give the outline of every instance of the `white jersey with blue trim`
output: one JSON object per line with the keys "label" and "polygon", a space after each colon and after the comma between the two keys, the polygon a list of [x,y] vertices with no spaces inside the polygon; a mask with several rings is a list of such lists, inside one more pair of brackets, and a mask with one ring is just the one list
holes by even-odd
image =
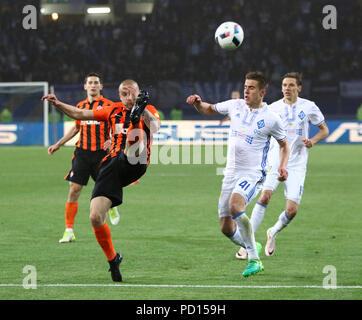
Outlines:
{"label": "white jersey with blue trim", "polygon": [[225,175],[232,174],[239,171],[251,171],[260,170],[265,174],[267,165],[267,156],[269,149],[271,135],[277,140],[284,140],[286,137],[283,125],[279,117],[274,113],[269,110],[265,102],[261,108],[255,109],[250,109],[243,99],[233,99],[215,104],[215,109],[218,113],[230,116],[230,125],[228,141],[227,164],[224,173]]}
{"label": "white jersey with blue trim", "polygon": [[[302,139],[309,137],[309,131],[310,123],[317,126],[325,122],[325,118],[320,110],[313,101],[298,97],[296,102],[292,106],[284,102],[283,98],[269,105],[268,108],[279,116],[282,121],[288,141],[290,149],[290,154],[287,168],[297,168],[302,170],[306,170],[308,158],[308,148],[306,148]],[[278,148],[274,148],[276,150],[270,154],[270,161],[274,164],[279,162],[279,155]]]}

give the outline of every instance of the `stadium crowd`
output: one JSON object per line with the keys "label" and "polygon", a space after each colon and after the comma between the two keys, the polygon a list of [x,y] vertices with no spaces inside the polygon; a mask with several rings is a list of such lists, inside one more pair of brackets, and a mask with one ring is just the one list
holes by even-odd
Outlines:
{"label": "stadium crowd", "polygon": [[[255,69],[263,70],[271,80],[279,80],[281,74],[291,70],[302,70],[305,76],[326,84],[360,77],[362,53],[361,33],[356,31],[362,8],[362,0],[345,0],[338,8],[338,24],[336,30],[325,30],[322,25],[323,16],[322,9],[329,1],[296,0],[291,4],[289,0],[267,1],[232,0],[228,1],[208,0],[205,6],[198,0],[156,0],[152,14],[146,16],[143,22],[139,15],[126,14],[121,6],[116,13],[117,19],[115,24],[85,24],[81,22],[63,23],[61,17],[58,21],[45,24],[38,22],[37,30],[24,30],[22,26],[24,1],[3,0],[0,9],[0,81],[35,81],[46,80],[52,83],[78,83],[89,70],[101,71],[106,82],[117,82],[120,78],[131,77],[150,83],[162,80],[193,81],[222,81],[227,79],[233,81],[240,79],[244,72]],[[241,49],[231,52],[220,50],[212,37],[217,27],[222,21],[238,21],[244,27],[245,39]],[[40,16],[39,0],[37,6]]]}

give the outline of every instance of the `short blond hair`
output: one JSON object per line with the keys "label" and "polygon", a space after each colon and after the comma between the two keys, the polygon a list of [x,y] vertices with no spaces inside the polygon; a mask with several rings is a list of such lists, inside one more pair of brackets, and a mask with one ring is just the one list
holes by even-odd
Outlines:
{"label": "short blond hair", "polygon": [[139,89],[139,87],[137,82],[131,79],[125,79],[127,80],[123,80],[120,85],[119,88],[120,90],[121,86],[132,86],[136,88],[137,89]]}

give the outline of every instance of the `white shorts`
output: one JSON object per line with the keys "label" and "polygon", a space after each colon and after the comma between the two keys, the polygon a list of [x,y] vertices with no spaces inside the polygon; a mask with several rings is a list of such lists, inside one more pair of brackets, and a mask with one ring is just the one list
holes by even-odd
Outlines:
{"label": "white shorts", "polygon": [[[291,200],[299,204],[301,200],[303,192],[305,178],[306,172],[305,170],[298,170],[288,169],[288,177],[286,181],[284,181],[284,194],[287,200]],[[270,190],[274,192],[277,188],[280,182],[277,178],[278,178],[279,174],[276,170],[271,170],[267,175],[263,186],[263,190]]]}
{"label": "white shorts", "polygon": [[219,205],[218,209],[219,217],[231,216],[229,209],[229,201],[232,194],[235,193],[240,194],[246,201],[247,205],[255,198],[262,188],[262,184],[265,178],[264,174],[260,171],[261,172],[241,172],[235,175],[229,175],[225,176],[222,183],[222,187],[221,194],[219,200]]}

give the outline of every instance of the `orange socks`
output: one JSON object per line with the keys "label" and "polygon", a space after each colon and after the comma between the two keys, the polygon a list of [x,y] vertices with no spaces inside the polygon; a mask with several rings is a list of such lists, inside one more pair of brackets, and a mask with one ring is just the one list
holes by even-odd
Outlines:
{"label": "orange socks", "polygon": [[95,228],[93,227],[94,232],[97,240],[107,258],[108,262],[114,259],[116,255],[116,253],[114,249],[111,237],[111,232],[106,222],[105,224],[100,227]]}
{"label": "orange socks", "polygon": [[[97,240],[108,260],[109,261],[113,260],[116,255],[113,245],[111,237],[111,232],[106,222],[105,224],[100,227],[95,228],[93,227],[94,232]],[[67,202],[65,208],[65,220],[66,228],[73,229],[75,216],[76,216],[78,208],[78,202],[71,203],[73,202]]]}
{"label": "orange socks", "polygon": [[76,202],[66,202],[65,209],[65,220],[66,228],[74,229],[73,228],[74,224],[74,220],[78,210],[78,203]]}

